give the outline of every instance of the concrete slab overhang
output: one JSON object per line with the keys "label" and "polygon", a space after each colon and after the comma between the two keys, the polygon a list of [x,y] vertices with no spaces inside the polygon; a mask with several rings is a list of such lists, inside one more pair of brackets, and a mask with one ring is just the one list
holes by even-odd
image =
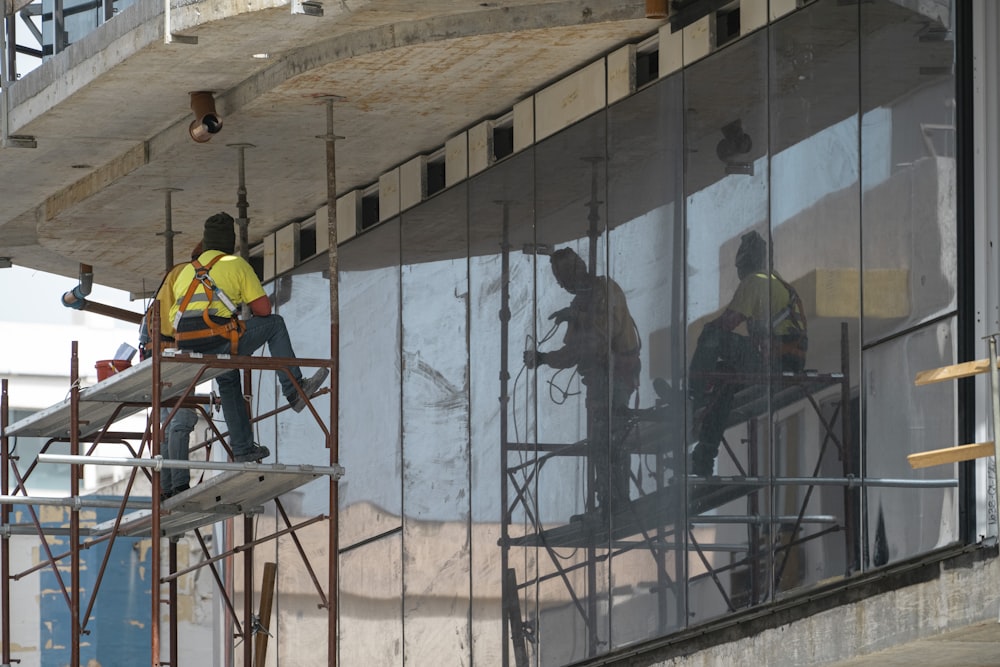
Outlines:
{"label": "concrete slab overhang", "polygon": [[[170,199],[177,257],[198,240],[203,219],[220,209],[236,214],[238,144],[252,144],[245,151],[251,245],[287,222],[311,216],[327,199],[325,156],[326,95],[341,96],[335,107],[337,141],[337,190],[341,193],[374,182],[382,173],[415,155],[433,150],[471,123],[503,113],[522,97],[619,45],[655,31],[660,22],[645,18],[642,0],[512,0],[501,3],[466,0],[343,0],[326,3],[323,17],[293,15],[281,0],[208,0],[172,6],[169,33],[197,39],[197,43],[166,42],[162,1],[142,0],[9,87],[8,135],[32,135],[38,147],[0,149],[4,207],[0,208],[0,254],[24,266],[75,276],[80,262],[95,266],[96,281],[139,294],[155,287],[163,267],[164,188],[176,188]],[[225,128],[209,142],[197,145],[188,135],[190,91],[213,91]]]}

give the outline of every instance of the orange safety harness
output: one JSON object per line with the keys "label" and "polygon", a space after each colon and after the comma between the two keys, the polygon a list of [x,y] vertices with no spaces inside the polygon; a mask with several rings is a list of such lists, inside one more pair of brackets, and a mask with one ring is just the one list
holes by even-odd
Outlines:
{"label": "orange safety harness", "polygon": [[[180,304],[174,320],[175,337],[177,341],[205,338],[217,336],[230,340],[232,354],[238,354],[238,341],[245,329],[245,324],[238,319],[236,307],[222,289],[218,287],[208,274],[210,270],[223,255],[217,255],[207,265],[203,265],[197,260],[192,261],[195,271],[195,276]],[[179,330],[179,323],[199,286],[203,287],[208,297],[208,302],[202,312],[202,317],[208,329],[183,332]],[[224,325],[211,320],[209,313],[211,303],[217,296],[233,315]]]}

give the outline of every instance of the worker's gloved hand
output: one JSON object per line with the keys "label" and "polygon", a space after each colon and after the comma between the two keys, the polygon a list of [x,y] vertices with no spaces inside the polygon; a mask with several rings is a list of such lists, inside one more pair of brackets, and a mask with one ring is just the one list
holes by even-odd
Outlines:
{"label": "worker's gloved hand", "polygon": [[554,320],[557,325],[563,322],[567,322],[576,318],[571,307],[566,307],[551,314],[548,319],[550,320]]}
{"label": "worker's gloved hand", "polygon": [[529,370],[537,367],[545,363],[545,353],[533,350],[528,350],[524,352],[524,364]]}

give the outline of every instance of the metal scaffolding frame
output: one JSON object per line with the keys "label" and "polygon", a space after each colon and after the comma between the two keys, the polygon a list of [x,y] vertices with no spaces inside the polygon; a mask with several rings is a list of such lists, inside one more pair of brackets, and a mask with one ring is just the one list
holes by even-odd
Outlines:
{"label": "metal scaffolding frame", "polygon": [[[307,412],[315,418],[330,456],[329,466],[163,460],[160,454],[161,431],[180,407],[195,407],[206,417],[206,398],[194,395],[195,386],[229,370],[286,372],[289,365],[335,370],[333,359],[292,359],[220,355],[184,354],[169,349],[83,390],[80,386],[76,341],[72,345],[69,399],[9,425],[8,380],[3,379],[0,412],[2,427],[0,519],[0,605],[3,664],[11,664],[11,582],[41,569],[51,568],[71,615],[71,664],[80,664],[80,644],[98,596],[115,540],[124,537],[153,537],[159,546],[151,550],[151,571],[161,573],[151,588],[151,665],[178,665],[177,578],[208,566],[226,609],[236,628],[236,639],[245,641],[244,666],[264,664],[251,648],[256,644],[260,652],[266,644],[252,641],[254,634],[261,632],[252,607],[255,589],[253,561],[255,546],[289,535],[320,600],[319,607],[328,610],[328,633],[335,635],[337,589],[322,586],[296,532],[324,520],[335,537],[337,509],[333,504],[322,514],[293,523],[283,506],[281,495],[320,477],[328,477],[333,487],[344,472],[335,459],[334,436],[312,402],[327,395],[332,415],[336,413],[336,392],[324,389],[306,398]],[[83,465],[119,465],[133,468],[124,493],[118,502],[81,497],[79,486]],[[58,462],[71,464],[71,497],[59,499],[31,498],[24,485],[39,462]],[[168,499],[160,500],[160,470],[179,467],[217,471],[215,475]],[[243,516],[243,542],[212,555],[201,532],[202,527]],[[35,534],[44,554],[38,563],[22,572],[11,572],[10,537]],[[11,453],[11,439],[20,436],[48,437],[39,456],[23,473]],[[80,552],[100,545],[106,549],[88,601],[80,586]],[[216,565],[242,554],[245,578],[243,619],[234,606],[234,585]],[[201,547],[203,560],[189,569],[177,570],[177,536],[191,531]],[[252,518],[272,499],[283,527],[267,535],[252,537]],[[35,507],[53,504],[70,509],[69,530],[54,530],[42,525]],[[91,528],[81,526],[79,510],[90,507],[110,507],[117,510],[114,519]],[[127,443],[130,439],[140,441],[137,451],[129,445],[133,457],[95,457],[94,450],[102,443]],[[146,426],[143,433],[111,431],[116,422],[146,411]],[[130,498],[139,472],[151,482],[151,502]],[[168,610],[168,658],[161,661],[160,617],[164,603]],[[14,504],[27,506],[32,525],[14,525],[10,515]],[[57,534],[69,535],[69,550],[54,554],[46,537]],[[194,448],[219,444],[230,453],[226,437],[208,418],[214,435]],[[70,455],[50,455],[48,448],[56,442],[70,442]],[[250,418],[253,424],[287,410],[288,406]],[[160,349],[157,318],[154,314],[154,349]],[[161,562],[164,545],[167,550],[167,573],[162,575]],[[172,408],[162,425],[159,418],[161,408]],[[325,551],[326,559],[334,561],[336,550]],[[167,599],[159,592],[166,585]]]}
{"label": "metal scaffolding frame", "polygon": [[[500,545],[502,549],[504,630],[503,664],[528,667],[528,642],[535,640],[531,621],[522,618],[519,594],[549,580],[561,580],[588,634],[588,658],[596,655],[599,648],[597,566],[632,550],[648,550],[657,570],[658,627],[668,632],[669,591],[675,591],[675,618],[683,618],[688,555],[696,556],[705,570],[691,579],[711,579],[729,611],[764,602],[779,587],[794,547],[837,531],[845,531],[846,575],[860,568],[856,527],[861,489],[874,486],[957,487],[957,480],[866,479],[858,475],[851,410],[850,355],[846,322],[841,325],[840,369],[834,372],[777,373],[770,375],[719,374],[716,381],[736,383],[745,388],[736,397],[726,428],[746,424],[746,466],[727,441],[722,444],[738,471],[736,476],[707,479],[685,478],[686,430],[668,406],[628,410],[628,429],[612,447],[622,447],[632,455],[655,456],[655,488],[647,492],[631,472],[629,482],[639,489],[639,496],[607,517],[590,511],[556,527],[546,527],[531,504],[530,488],[543,466],[556,457],[588,457],[587,439],[572,443],[511,442],[508,437],[507,355],[501,354],[502,523]],[[778,410],[793,405],[808,406],[819,420],[822,441],[810,477],[778,477],[762,469],[755,457],[761,424],[773,419]],[[794,515],[778,516],[762,510],[761,491],[781,486],[800,486],[806,489]],[[706,523],[745,524],[748,536],[745,544],[701,543],[693,526]],[[538,548],[552,569],[519,582],[510,564],[510,549]],[[807,514],[815,488],[835,485],[844,489],[844,517]],[[737,602],[720,577],[723,572],[742,571],[747,578],[747,592]],[[821,467],[830,450],[836,451],[843,465],[842,477],[822,477]],[[746,515],[707,515],[705,513],[745,497],[748,509]],[[512,537],[513,515],[521,511],[529,525],[529,533]],[[573,564],[564,564],[557,550],[574,547],[587,555]],[[730,563],[716,566],[707,555],[714,550],[734,554]],[[503,286],[505,314],[509,275],[505,246]],[[585,590],[579,590],[571,574],[584,570]],[[502,339],[506,351],[508,319],[501,315]],[[834,411],[827,416],[818,396],[826,396]],[[791,537],[777,542],[774,528]],[[672,557],[677,578],[671,578],[668,560]],[[805,525],[817,525],[815,532],[801,534]],[[673,470],[673,478],[664,483],[666,470]],[[593,489],[587,489],[592,502]]]}

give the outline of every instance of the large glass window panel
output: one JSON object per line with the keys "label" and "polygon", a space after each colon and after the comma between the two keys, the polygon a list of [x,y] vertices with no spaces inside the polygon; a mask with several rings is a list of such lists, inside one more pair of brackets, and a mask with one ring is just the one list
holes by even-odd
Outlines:
{"label": "large glass window panel", "polygon": [[768,359],[772,296],[779,288],[768,277],[769,240],[768,97],[768,40],[766,30],[740,40],[684,70],[687,163],[683,180],[687,199],[687,346],[689,350],[688,394],[690,399],[692,449],[688,469],[694,475],[687,488],[690,529],[688,535],[689,619],[694,624],[761,601],[764,591],[760,575],[769,568],[760,546],[769,542],[768,526],[748,520],[769,506],[769,489],[755,482],[719,485],[704,479],[713,475],[758,478],[769,475],[770,443],[767,415]]}
{"label": "large glass window panel", "polygon": [[340,319],[340,376],[343,389],[339,394],[339,444],[340,462],[347,472],[340,482],[340,544],[345,547],[401,526],[402,463],[401,452],[400,362],[399,223],[394,219],[340,246],[338,259]]}
{"label": "large glass window panel", "polygon": [[[866,500],[867,540],[864,558],[866,567],[877,567],[952,543],[959,538],[958,521],[957,463],[913,470],[907,461],[907,455],[957,444],[957,382],[946,382],[914,387],[913,379],[918,372],[956,363],[955,342],[956,318],[950,318],[867,350],[864,357],[866,410],[865,421],[867,495]],[[894,480],[904,480],[904,485],[895,484]]]}
{"label": "large glass window panel", "polygon": [[[330,284],[328,277],[328,263],[325,257],[318,257],[301,267],[293,274],[283,276],[269,286],[275,311],[285,319],[297,359],[329,360],[331,339],[329,334]],[[330,459],[324,432],[310,410],[306,409],[299,413],[289,410],[281,412],[276,420],[268,420],[267,424],[276,429],[272,449],[282,463],[299,464],[329,465]],[[288,403],[281,394],[278,376],[284,371],[262,371],[259,375],[263,404],[282,407]],[[330,408],[330,396],[322,393],[310,402],[324,423],[328,423]],[[310,494],[306,506],[317,513],[323,513],[328,503],[328,493],[320,490],[316,495]],[[319,369],[315,366],[300,366],[303,377],[310,377]],[[323,386],[329,388],[329,380]],[[266,354],[262,349],[258,354]]]}
{"label": "large glass window panel", "polygon": [[545,526],[537,520],[536,451],[526,400],[528,375],[524,366],[525,332],[531,331],[534,254],[529,251],[534,241],[534,198],[533,151],[516,154],[470,182],[470,247],[469,270],[470,298],[470,382],[472,457],[472,570],[478,574],[473,579],[473,662],[494,665],[519,665],[535,653],[530,627],[537,615],[535,603],[536,558],[539,547],[537,535]]}
{"label": "large glass window panel", "polygon": [[640,341],[639,385],[624,414],[612,414],[612,422],[620,421],[610,444],[626,458],[630,503],[611,517],[616,542],[611,558],[611,649],[657,636],[686,625],[682,496],[677,494],[684,471],[685,446],[683,382],[686,363],[683,353],[684,325],[683,279],[684,271],[682,167],[683,163],[681,75],[660,82],[608,110],[609,194],[609,267],[612,278],[622,289]]}
{"label": "large glass window panel", "polygon": [[[330,522],[325,520],[297,529],[295,536],[287,535],[258,548],[254,555],[255,574],[254,581],[262,582],[265,564],[273,559],[277,566],[272,617],[277,619],[277,630],[268,648],[276,655],[278,664],[290,662],[308,667],[328,666],[326,638],[329,625],[329,612],[321,603],[326,596],[328,576],[326,553],[329,536]],[[340,557],[341,586],[339,599],[340,627],[357,623],[368,630],[372,625],[383,630],[371,644],[376,645],[391,635],[384,627],[391,623],[398,627],[398,552],[395,559],[385,558],[377,564],[384,564],[385,572],[375,570],[376,563],[370,563],[363,575],[374,579],[362,580],[355,570],[359,565],[354,559],[355,554]],[[292,525],[300,526],[318,515],[299,513],[298,508],[286,495],[280,499]],[[283,518],[267,516],[258,523],[258,536],[287,528]],[[316,493],[329,493],[330,484],[328,478],[315,481]],[[386,602],[391,593],[397,600],[394,616],[387,616]],[[389,541],[398,550],[398,533]],[[311,646],[307,659],[303,654],[302,646]],[[344,562],[350,562],[350,568],[345,577]],[[368,545],[371,554],[380,548]],[[262,521],[271,522],[271,526],[263,527]],[[307,560],[303,558],[301,549],[305,549]],[[379,664],[393,665],[389,660]]]}
{"label": "large glass window panel", "polygon": [[[794,354],[802,361],[782,369],[790,372],[772,380],[770,405],[773,447],[770,465],[775,475],[790,481],[775,488],[769,515],[775,561],[762,586],[769,597],[826,580],[856,569],[858,491],[821,483],[860,474],[857,453],[859,427],[851,407],[859,383],[860,263],[860,168],[857,77],[843,74],[858,72],[857,14],[836,3],[821,0],[771,26],[771,210],[773,275],[781,278],[800,298],[802,319],[800,325],[775,322],[773,355]],[[804,346],[794,335],[785,340],[784,334],[799,329],[808,337]]]}
{"label": "large glass window panel", "polygon": [[[375,665],[387,667],[400,667],[404,664],[403,643],[403,622],[399,601],[402,594],[402,537],[397,533],[342,553],[339,560],[340,580],[338,649],[340,658],[338,665]],[[297,646],[300,656],[309,640],[305,639]]]}
{"label": "large glass window panel", "polygon": [[866,345],[955,309],[956,294],[955,167],[953,44],[950,3],[883,2],[859,4],[861,27],[861,69],[863,209],[863,270],[864,338]]}
{"label": "large glass window panel", "polygon": [[401,217],[402,269],[401,281],[403,362],[402,373],[403,487],[403,545],[405,652],[408,665],[436,664],[442,655],[453,656],[457,664],[468,663],[470,650],[470,477],[467,321],[468,299],[467,183],[444,192]]}
{"label": "large glass window panel", "polygon": [[[606,271],[606,165],[605,115],[597,114],[536,146],[536,240],[543,252],[536,254],[536,348],[542,352],[534,378],[537,388],[537,435],[540,449],[551,449],[554,454],[537,467],[539,516],[543,522],[570,523],[567,548],[549,549],[539,560],[539,648],[541,665],[563,664],[608,650],[608,576],[606,559],[608,510],[628,492],[619,462],[611,463],[609,410],[613,401],[629,397],[611,387],[608,354],[611,308],[625,303],[617,286],[609,282]],[[635,335],[623,328],[622,336]]]}

